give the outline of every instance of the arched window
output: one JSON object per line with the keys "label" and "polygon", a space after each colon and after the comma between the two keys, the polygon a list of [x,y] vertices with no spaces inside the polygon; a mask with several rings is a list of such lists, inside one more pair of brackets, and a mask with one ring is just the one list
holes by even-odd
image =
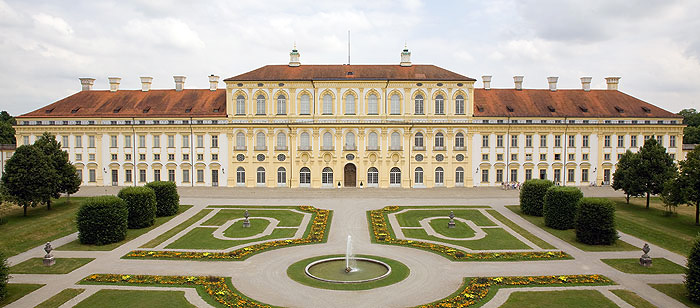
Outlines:
{"label": "arched window", "polygon": [[236,99],[236,115],[244,115],[245,113],[245,98],[243,95],[239,95]]}
{"label": "arched window", "polygon": [[277,171],[277,184],[286,184],[286,169],[283,167],[279,167]]}
{"label": "arched window", "polygon": [[393,185],[400,185],[401,181],[401,172],[399,168],[397,167],[393,167],[390,171],[390,184]]}
{"label": "arched window", "polygon": [[300,149],[303,150],[309,150],[310,148],[310,137],[308,133],[307,132],[303,132],[300,136]]}
{"label": "arched window", "polygon": [[345,114],[355,114],[355,96],[351,94],[350,94],[346,96],[345,107]]}
{"label": "arched window", "polygon": [[331,115],[333,112],[333,100],[331,95],[329,94],[325,94],[323,97],[323,114],[326,115]]}
{"label": "arched window", "polygon": [[393,132],[391,135],[391,150],[400,150],[401,148],[401,138],[399,133],[397,132]]}
{"label": "arched window", "polygon": [[266,106],[265,97],[262,95],[258,95],[257,100],[257,105],[256,114],[259,115],[265,115],[266,111]]}
{"label": "arched window", "polygon": [[286,113],[286,100],[285,96],[281,95],[279,95],[277,99],[277,114],[280,115],[285,115]]}
{"label": "arched window", "polygon": [[464,137],[463,133],[459,132],[455,135],[455,145],[453,145],[457,148],[463,149],[465,146]]}
{"label": "arched window", "polygon": [[445,113],[444,110],[444,99],[442,95],[437,95],[435,98],[435,114],[442,115]]}
{"label": "arched window", "polygon": [[256,183],[259,184],[265,184],[265,170],[263,167],[259,167],[257,168],[256,179]]}
{"label": "arched window", "polygon": [[414,180],[416,184],[423,184],[423,170],[421,167],[417,167],[415,170],[415,178]]}
{"label": "arched window", "polygon": [[323,135],[323,150],[333,150],[333,137],[331,133],[329,132],[325,132]]}
{"label": "arched window", "polygon": [[278,150],[286,150],[287,147],[286,142],[286,136],[284,132],[279,132],[277,135],[276,142],[276,146]]}
{"label": "arched window", "polygon": [[309,168],[307,167],[302,167],[300,171],[300,184],[310,184],[311,182],[311,173]]}
{"label": "arched window", "polygon": [[417,132],[415,135],[414,142],[415,147],[418,148],[423,148],[424,146],[424,137],[422,133],[421,132]]}
{"label": "arched window", "polygon": [[443,185],[444,183],[444,171],[442,167],[437,167],[435,170],[435,184],[438,185]]}
{"label": "arched window", "polygon": [[462,95],[458,95],[455,100],[455,114],[461,115],[465,114],[465,105],[464,98]]}
{"label": "arched window", "polygon": [[329,167],[325,167],[322,171],[322,184],[333,184],[333,170]]}
{"label": "arched window", "polygon": [[391,113],[392,115],[396,115],[400,114],[401,110],[400,98],[398,94],[395,94],[391,96]]}
{"label": "arched window", "polygon": [[245,134],[242,132],[238,132],[236,135],[236,150],[245,150],[246,146],[246,141]]}
{"label": "arched window", "polygon": [[368,104],[368,114],[373,115],[377,115],[378,113],[378,101],[377,97],[375,94],[371,94],[369,97]]}
{"label": "arched window", "polygon": [[301,96],[300,101],[301,101],[300,106],[300,114],[303,115],[309,115],[310,113],[310,96],[306,94],[305,94]]}
{"label": "arched window", "polygon": [[461,167],[457,167],[455,175],[455,180],[456,184],[460,184],[463,185],[464,183],[464,169]]}
{"label": "arched window", "polygon": [[373,132],[371,132],[368,136],[368,149],[371,150],[378,150],[379,147],[378,142],[378,137],[377,133]]}
{"label": "arched window", "polygon": [[367,183],[370,184],[378,184],[378,169],[374,167],[370,167],[368,170],[367,177]]}
{"label": "arched window", "polygon": [[438,148],[443,148],[444,146],[444,136],[441,132],[437,132],[435,136],[435,147]]}
{"label": "arched window", "polygon": [[417,95],[415,98],[415,114],[422,115],[424,114],[424,99],[422,95]]}
{"label": "arched window", "polygon": [[236,171],[236,183],[239,184],[245,184],[245,169],[242,167],[238,167]]}
{"label": "arched window", "polygon": [[256,142],[255,149],[258,150],[265,150],[266,148],[265,135],[266,134],[262,132],[258,132],[256,135]]}
{"label": "arched window", "polygon": [[353,132],[348,132],[346,135],[345,142],[345,146],[346,150],[355,150],[355,136]]}

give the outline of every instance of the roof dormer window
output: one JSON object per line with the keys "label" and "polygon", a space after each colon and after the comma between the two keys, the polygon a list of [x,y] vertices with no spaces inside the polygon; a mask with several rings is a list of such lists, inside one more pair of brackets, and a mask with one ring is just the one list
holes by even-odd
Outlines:
{"label": "roof dormer window", "polygon": [[646,113],[650,113],[652,111],[647,107],[643,106],[641,107],[644,112]]}
{"label": "roof dormer window", "polygon": [[550,112],[555,112],[556,110],[553,106],[549,105],[547,107]]}
{"label": "roof dormer window", "polygon": [[616,106],[614,107],[617,112],[620,113],[625,112],[623,111],[625,110],[618,106]]}

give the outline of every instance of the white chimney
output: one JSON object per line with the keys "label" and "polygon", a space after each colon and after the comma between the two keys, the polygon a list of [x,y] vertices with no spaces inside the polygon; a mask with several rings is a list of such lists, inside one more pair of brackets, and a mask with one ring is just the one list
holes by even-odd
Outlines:
{"label": "white chimney", "polygon": [[550,91],[557,91],[557,85],[558,77],[551,76],[553,77],[547,77],[547,79],[549,86]]}
{"label": "white chimney", "polygon": [[150,91],[153,78],[154,77],[140,77],[141,82],[142,86],[142,91],[145,92]]}
{"label": "white chimney", "polygon": [[408,67],[412,65],[411,62],[410,58],[411,54],[407,47],[405,45],[405,47],[401,53],[401,59],[400,66],[404,67]]}
{"label": "white chimney", "polygon": [[82,91],[88,91],[92,90],[92,86],[94,85],[95,78],[79,78],[82,87]]}
{"label": "white chimney", "polygon": [[490,83],[491,85],[492,76],[490,75],[484,75],[483,77],[482,75],[483,87],[485,90],[489,90],[491,88]]}
{"label": "white chimney", "polygon": [[175,90],[177,91],[181,91],[184,89],[184,85],[186,77],[187,76],[173,76],[175,83]]}
{"label": "white chimney", "polygon": [[289,66],[292,67],[297,67],[301,65],[300,60],[300,55],[297,49],[296,48],[296,44],[294,44],[294,47],[290,53],[290,59]]}
{"label": "white chimney", "polygon": [[522,87],[524,76],[514,76],[513,79],[514,79],[515,87],[516,90],[522,90]]}
{"label": "white chimney", "polygon": [[117,77],[108,77],[110,86],[110,92],[114,92],[118,91],[119,86],[121,78]]}
{"label": "white chimney", "polygon": [[210,90],[212,91],[216,91],[218,88],[218,81],[220,77],[212,74],[212,75],[209,76]]}
{"label": "white chimney", "polygon": [[621,77],[606,77],[605,79],[607,83],[607,89],[610,90],[618,90],[619,79],[620,81]]}
{"label": "white chimney", "polygon": [[580,78],[582,85],[582,89],[585,91],[590,91],[590,86],[592,78],[593,77],[582,77]]}

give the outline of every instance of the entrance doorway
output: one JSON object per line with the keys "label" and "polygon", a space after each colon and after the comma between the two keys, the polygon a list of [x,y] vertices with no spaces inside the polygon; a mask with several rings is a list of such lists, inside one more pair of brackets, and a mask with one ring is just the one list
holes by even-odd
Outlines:
{"label": "entrance doorway", "polygon": [[344,170],[344,186],[347,187],[356,187],[356,167],[353,163],[349,163],[345,165]]}

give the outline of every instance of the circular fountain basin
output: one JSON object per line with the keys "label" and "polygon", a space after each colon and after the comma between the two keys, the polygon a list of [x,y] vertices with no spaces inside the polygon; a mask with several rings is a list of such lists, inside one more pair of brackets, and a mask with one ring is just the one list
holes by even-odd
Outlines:
{"label": "circular fountain basin", "polygon": [[383,279],[391,274],[391,267],[384,262],[368,258],[358,257],[354,258],[355,264],[351,272],[346,272],[346,262],[344,257],[334,257],[319,260],[309,263],[305,268],[305,273],[310,277],[324,282],[349,284],[350,283],[363,283]]}

